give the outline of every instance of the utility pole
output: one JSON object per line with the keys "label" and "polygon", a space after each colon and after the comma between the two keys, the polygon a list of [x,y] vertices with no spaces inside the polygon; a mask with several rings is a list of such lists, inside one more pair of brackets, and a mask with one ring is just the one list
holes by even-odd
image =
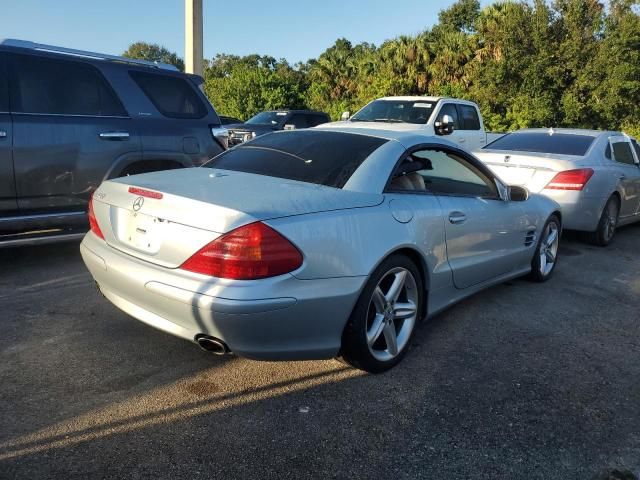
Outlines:
{"label": "utility pole", "polygon": [[199,75],[203,75],[203,15],[202,0],[185,0],[185,72]]}

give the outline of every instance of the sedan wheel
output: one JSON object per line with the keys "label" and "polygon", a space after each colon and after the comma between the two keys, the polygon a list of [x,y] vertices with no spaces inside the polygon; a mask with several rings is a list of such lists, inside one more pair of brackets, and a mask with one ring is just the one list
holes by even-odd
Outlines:
{"label": "sedan wheel", "polygon": [[382,372],[398,363],[407,350],[417,322],[420,316],[423,294],[421,276],[415,265],[406,256],[396,255],[384,261],[371,277],[360,297],[344,333],[342,355],[344,359],[353,366],[374,373]]}
{"label": "sedan wheel", "polygon": [[532,261],[532,268],[530,278],[539,282],[543,282],[550,278],[556,266],[558,253],[561,228],[559,219],[553,214],[547,221],[542,231],[541,237],[538,243],[537,248]]}
{"label": "sedan wheel", "polygon": [[593,232],[588,232],[584,234],[585,240],[595,245],[602,246],[607,246],[614,237],[618,222],[619,212],[619,204],[618,200],[615,196],[611,196],[604,208],[599,221],[597,229]]}

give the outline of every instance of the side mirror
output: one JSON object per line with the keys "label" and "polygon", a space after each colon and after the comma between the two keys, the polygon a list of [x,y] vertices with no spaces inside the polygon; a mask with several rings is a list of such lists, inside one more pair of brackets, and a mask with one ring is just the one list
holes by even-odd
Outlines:
{"label": "side mirror", "polygon": [[349,111],[344,111],[341,115],[340,119],[342,120],[340,121],[348,121],[351,115]]}
{"label": "side mirror", "polygon": [[229,130],[221,126],[219,127],[212,127],[211,130],[213,136],[222,144],[225,149],[229,147]]}
{"label": "side mirror", "polygon": [[438,121],[436,121],[434,125],[435,129],[435,133],[438,135],[449,135],[453,133],[454,129],[454,122],[453,118],[449,115],[445,115]]}
{"label": "side mirror", "polygon": [[283,128],[283,130],[295,130],[296,128],[296,126],[292,124],[285,124]]}
{"label": "side mirror", "polygon": [[508,186],[508,194],[509,200],[514,201],[524,201],[528,200],[529,196],[529,192],[527,188],[522,186]]}

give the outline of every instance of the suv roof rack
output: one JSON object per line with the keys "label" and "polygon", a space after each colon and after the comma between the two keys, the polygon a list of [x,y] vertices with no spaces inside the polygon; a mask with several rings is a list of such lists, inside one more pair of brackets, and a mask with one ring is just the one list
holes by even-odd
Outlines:
{"label": "suv roof rack", "polygon": [[4,39],[0,41],[0,46],[7,46],[61,54],[66,55],[100,60],[148,66],[149,67],[168,70],[179,71],[174,65],[166,63],[135,59],[119,56],[98,53],[43,44],[23,40],[13,39]]}

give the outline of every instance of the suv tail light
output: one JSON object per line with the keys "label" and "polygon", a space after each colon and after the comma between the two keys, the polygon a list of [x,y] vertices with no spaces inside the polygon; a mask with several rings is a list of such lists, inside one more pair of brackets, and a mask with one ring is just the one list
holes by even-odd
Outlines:
{"label": "suv tail light", "polygon": [[559,173],[547,184],[546,189],[569,190],[574,190],[581,191],[593,174],[595,170],[588,168],[584,169],[580,169],[564,171]]}
{"label": "suv tail light", "polygon": [[186,261],[180,268],[193,272],[214,277],[241,280],[250,280],[271,277],[287,273],[299,268],[303,261],[302,254],[293,244],[279,233],[263,223],[257,222],[236,229],[220,237],[202,248]]}
{"label": "suv tail light", "polygon": [[99,238],[104,240],[104,236],[100,228],[94,213],[93,204],[93,194],[92,194],[89,201],[88,208],[88,217],[91,231]]}

